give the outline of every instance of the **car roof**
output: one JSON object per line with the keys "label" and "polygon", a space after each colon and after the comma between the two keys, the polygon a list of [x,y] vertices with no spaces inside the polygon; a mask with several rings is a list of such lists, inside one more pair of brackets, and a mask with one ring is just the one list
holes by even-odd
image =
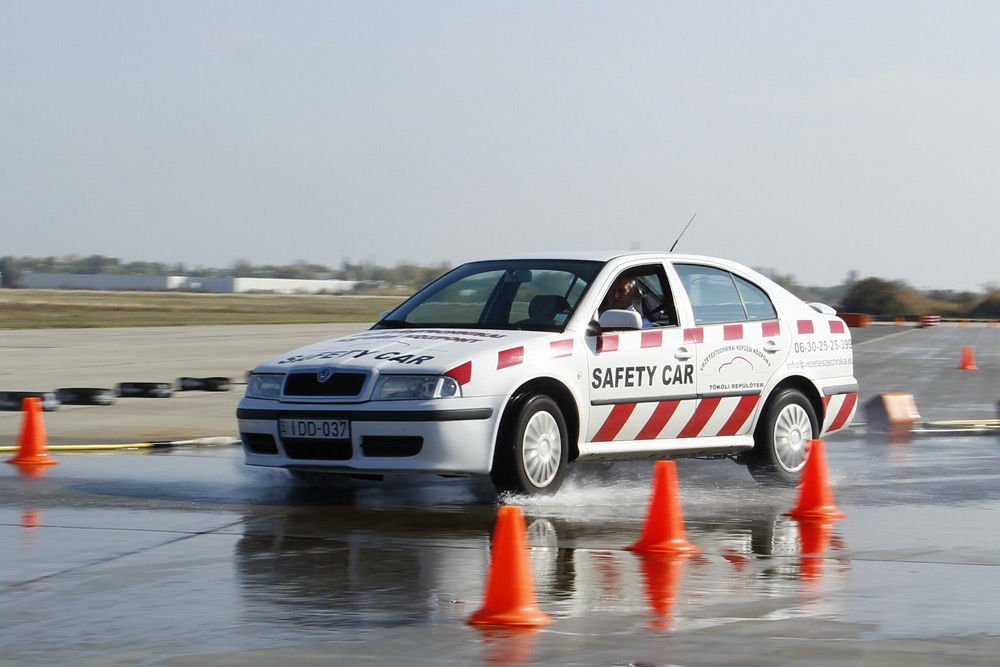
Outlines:
{"label": "car roof", "polygon": [[574,250],[572,251],[559,251],[537,252],[478,257],[468,261],[513,260],[535,260],[539,259],[562,260],[583,260],[607,262],[612,260],[653,259],[661,260],[667,258],[674,260],[696,260],[729,261],[719,258],[698,255],[680,254],[662,252],[627,250]]}

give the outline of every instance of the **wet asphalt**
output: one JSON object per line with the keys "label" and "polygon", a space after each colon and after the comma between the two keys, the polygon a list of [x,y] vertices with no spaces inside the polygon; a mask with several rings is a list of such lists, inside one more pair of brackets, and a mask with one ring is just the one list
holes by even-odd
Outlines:
{"label": "wet asphalt", "polygon": [[[55,455],[59,464],[31,472],[0,465],[0,664],[23,665],[377,665],[793,665],[987,665],[1000,655],[1000,534],[995,529],[1000,503],[1000,438],[993,434],[889,437],[855,427],[825,441],[832,490],[845,518],[825,524],[803,523],[784,515],[797,502],[796,490],[763,488],[731,461],[679,461],[678,470],[687,537],[701,552],[682,559],[648,558],[627,550],[643,529],[650,494],[651,462],[578,465],[564,488],[551,499],[504,498],[524,511],[537,605],[554,620],[540,631],[482,630],[465,622],[482,603],[498,500],[486,480],[390,477],[383,483],[353,481],[320,491],[295,484],[283,471],[247,469],[237,447],[194,447]],[[1000,389],[1000,331],[982,326],[924,329],[873,327],[854,331],[862,404],[884,391],[910,391],[924,420],[995,419]],[[957,369],[962,346],[974,345],[979,371]],[[200,428],[207,428],[213,410],[194,410]],[[212,435],[229,434],[236,424],[219,423]],[[111,434],[119,413],[104,411]],[[191,396],[189,404],[221,399]]]}

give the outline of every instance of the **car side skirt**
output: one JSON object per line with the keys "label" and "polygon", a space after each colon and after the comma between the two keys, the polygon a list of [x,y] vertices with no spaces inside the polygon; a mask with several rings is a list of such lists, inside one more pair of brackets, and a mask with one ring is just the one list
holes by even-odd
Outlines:
{"label": "car side skirt", "polygon": [[739,453],[753,448],[754,444],[753,438],[749,435],[734,436],[686,438],[667,440],[636,440],[580,443],[580,460],[591,459],[615,459],[645,457],[650,459],[671,457],[686,458],[698,456],[714,456]]}

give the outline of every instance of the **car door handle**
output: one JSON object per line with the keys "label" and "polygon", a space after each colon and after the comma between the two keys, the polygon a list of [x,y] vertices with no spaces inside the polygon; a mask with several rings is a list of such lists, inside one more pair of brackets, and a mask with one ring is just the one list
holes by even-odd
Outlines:
{"label": "car door handle", "polygon": [[675,351],[674,355],[677,360],[685,361],[689,359],[693,356],[691,351],[684,347],[680,347]]}
{"label": "car door handle", "polygon": [[766,352],[771,353],[775,353],[779,351],[782,347],[778,341],[772,340],[768,340],[764,342],[763,348]]}

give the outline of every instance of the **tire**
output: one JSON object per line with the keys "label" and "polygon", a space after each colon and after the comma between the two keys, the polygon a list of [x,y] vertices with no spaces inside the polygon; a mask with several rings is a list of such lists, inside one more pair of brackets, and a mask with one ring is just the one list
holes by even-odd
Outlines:
{"label": "tire", "polygon": [[221,392],[230,390],[231,384],[229,377],[206,377],[202,378],[190,377],[182,377],[177,380],[176,385],[179,391],[190,391],[195,390]]}
{"label": "tire", "polygon": [[568,462],[569,445],[564,417],[555,401],[545,395],[534,395],[519,403],[511,406],[510,417],[505,419],[496,445],[491,475],[496,491],[530,495],[545,495],[555,493],[562,484]]}
{"label": "tire", "polygon": [[802,393],[794,389],[783,389],[770,399],[754,434],[755,445],[746,464],[750,473],[760,483],[793,487],[797,483],[804,465],[808,440],[818,437],[818,421],[812,404]]}
{"label": "tire", "polygon": [[201,378],[187,377],[179,377],[176,382],[176,386],[179,391],[188,391],[199,390],[203,388],[203,382]]}
{"label": "tire", "polygon": [[56,390],[56,397],[62,404],[69,405],[102,405],[100,406],[112,405],[115,401],[115,394],[111,389],[105,388],[92,388],[73,387],[69,388],[60,388]]}
{"label": "tire", "polygon": [[116,392],[119,397],[165,398],[172,396],[173,390],[170,383],[147,382],[124,382],[118,384],[116,388]]}
{"label": "tire", "polygon": [[200,378],[203,384],[202,388],[204,391],[215,392],[222,392],[229,391],[231,387],[231,382],[229,377],[207,377],[205,378]]}
{"label": "tire", "polygon": [[23,406],[23,400],[26,398],[36,398],[40,399],[42,411],[47,412],[57,410],[61,404],[54,392],[24,391],[4,391],[0,393],[0,410],[7,411],[21,411]]}

